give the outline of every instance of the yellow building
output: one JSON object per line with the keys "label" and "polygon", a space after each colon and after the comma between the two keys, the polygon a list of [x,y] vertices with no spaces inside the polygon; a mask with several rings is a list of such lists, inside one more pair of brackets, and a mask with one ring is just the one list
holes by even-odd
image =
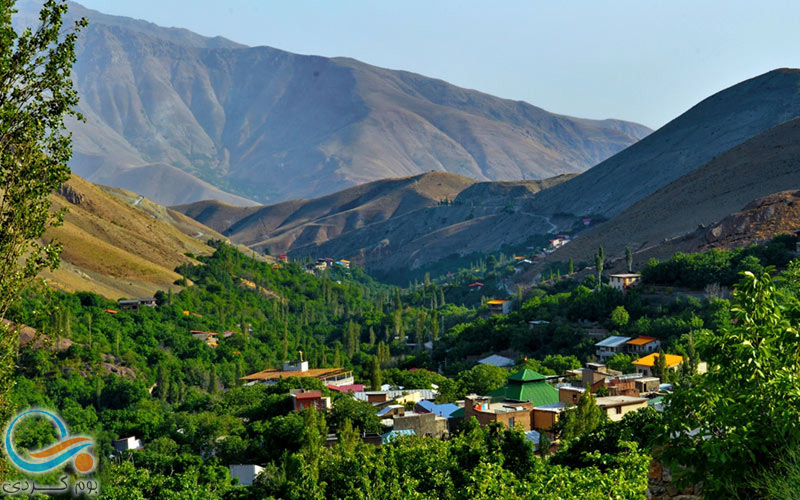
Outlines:
{"label": "yellow building", "polygon": [[[659,353],[652,353],[633,362],[637,372],[646,377],[650,377],[653,376],[653,368],[657,362]],[[682,356],[668,354],[664,354],[666,362],[666,366],[668,369],[672,369],[682,364],[683,360]]]}

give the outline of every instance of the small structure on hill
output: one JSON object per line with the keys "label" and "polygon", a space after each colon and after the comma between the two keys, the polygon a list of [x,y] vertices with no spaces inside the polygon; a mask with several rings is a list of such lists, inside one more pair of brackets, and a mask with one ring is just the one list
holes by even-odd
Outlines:
{"label": "small structure on hill", "polygon": [[141,307],[157,307],[157,298],[152,298],[130,299],[119,299],[118,302],[120,310],[138,312]]}
{"label": "small structure on hill", "polygon": [[120,453],[130,450],[137,450],[142,448],[142,442],[134,436],[131,436],[117,440],[112,443],[115,452]]}
{"label": "small structure on hill", "polygon": [[241,378],[249,385],[260,383],[271,385],[276,384],[280,379],[292,377],[307,378],[315,378],[330,386],[345,386],[354,384],[354,378],[351,370],[340,368],[326,368],[310,369],[307,361],[297,360],[298,361],[287,362],[283,364],[283,369],[268,369],[248,375]]}
{"label": "small structure on hill", "polygon": [[239,480],[239,486],[250,486],[254,483],[256,476],[264,469],[261,466],[253,464],[238,464],[236,465],[230,465],[229,468],[231,477]]}
{"label": "small structure on hill", "polygon": [[623,352],[627,344],[631,339],[631,337],[623,336],[611,336],[595,344],[595,353],[598,359],[605,362],[616,354]]}
{"label": "small structure on hill", "polygon": [[493,299],[486,302],[489,309],[489,314],[493,316],[496,315],[506,315],[510,313],[512,304],[510,300],[504,299]]}
{"label": "small structure on hill", "polygon": [[618,290],[624,292],[638,285],[641,281],[641,275],[634,273],[622,273],[618,274],[613,274],[609,276],[609,285]]}
{"label": "small structure on hill", "polygon": [[630,340],[626,344],[626,348],[627,352],[640,355],[652,353],[658,351],[661,345],[660,340],[654,337],[646,336],[640,336]]}
{"label": "small structure on hill", "polygon": [[294,411],[301,411],[306,408],[312,408],[318,411],[328,411],[331,407],[331,401],[330,397],[323,397],[321,390],[315,390],[307,391],[303,389],[294,389],[290,391]]}

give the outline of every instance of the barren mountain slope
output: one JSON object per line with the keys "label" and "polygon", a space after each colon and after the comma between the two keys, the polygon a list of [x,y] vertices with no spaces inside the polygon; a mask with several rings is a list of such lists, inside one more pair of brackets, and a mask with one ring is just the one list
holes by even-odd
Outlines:
{"label": "barren mountain slope", "polygon": [[177,288],[173,283],[181,277],[173,270],[180,264],[194,261],[185,254],[208,254],[213,250],[203,242],[210,238],[225,239],[221,235],[178,213],[157,205],[132,193],[116,190],[112,192],[74,176],[52,198],[54,209],[68,207],[64,225],[47,231],[45,239],[55,239],[63,244],[62,265],[55,271],[41,274],[53,286],[69,291],[89,290],[111,298],[151,295],[158,289]]}
{"label": "barren mountain slope", "polygon": [[592,214],[612,217],[673,181],[747,140],[775,126],[800,115],[800,69],[779,69],[735,85],[708,98],[649,136],[572,180],[544,193],[536,198],[529,210],[544,213],[564,212],[579,216]]}
{"label": "barren mountain slope", "polygon": [[223,233],[234,241],[259,249],[268,248],[273,254],[288,252],[293,256],[308,255],[313,257],[332,256],[351,259],[368,267],[385,269],[409,265],[417,267],[451,255],[493,250],[505,244],[523,244],[532,234],[545,234],[553,229],[547,217],[523,212],[518,208],[540,191],[570,179],[570,175],[535,181],[476,182],[454,174],[434,172],[411,177],[371,182],[316,199],[285,202],[257,209],[231,206],[215,202],[201,202],[175,208]]}
{"label": "barren mountain slope", "polygon": [[[479,180],[530,179],[550,177],[565,172],[582,172],[651,132],[642,125],[614,120],[588,120],[556,115],[523,102],[502,99],[411,73],[378,68],[350,59],[298,55],[267,47],[244,47],[225,40],[207,39],[184,30],[170,29],[75,7],[72,15],[86,15],[91,23],[79,39],[75,77],[86,124],[71,124],[76,144],[72,170],[92,181],[131,189],[167,206],[212,197],[234,204],[247,203],[220,190],[232,191],[261,203],[324,195],[366,181],[419,174],[431,170],[453,172]],[[180,178],[168,168],[175,167],[191,175]],[[216,192],[197,178],[215,185]]]}
{"label": "barren mountain slope", "polygon": [[765,131],[678,179],[637,203],[609,221],[580,236],[551,257],[556,260],[574,259],[588,261],[601,244],[609,256],[620,256],[627,245],[635,252],[658,246],[666,240],[692,233],[701,225],[708,227],[718,222],[731,213],[739,210],[752,200],[780,191],[800,188],[800,118],[796,118]]}

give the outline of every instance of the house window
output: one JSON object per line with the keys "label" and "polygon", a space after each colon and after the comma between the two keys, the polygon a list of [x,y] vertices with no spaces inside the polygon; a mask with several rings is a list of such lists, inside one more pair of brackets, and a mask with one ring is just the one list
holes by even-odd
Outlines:
{"label": "house window", "polygon": [[515,418],[513,417],[511,417],[508,422],[509,428],[514,428],[515,420]]}
{"label": "house window", "polygon": [[622,408],[620,407],[616,407],[615,410],[616,414],[621,414],[622,412]]}
{"label": "house window", "polygon": [[577,404],[578,397],[576,393],[575,395],[574,392],[572,396],[573,402],[573,403]]}

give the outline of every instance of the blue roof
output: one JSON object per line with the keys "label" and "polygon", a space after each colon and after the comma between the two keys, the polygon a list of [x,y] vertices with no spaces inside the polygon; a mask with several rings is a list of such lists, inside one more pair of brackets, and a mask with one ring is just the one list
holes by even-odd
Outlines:
{"label": "blue roof", "polygon": [[453,403],[439,404],[435,404],[434,402],[426,400],[421,401],[416,404],[423,409],[438,416],[441,416],[446,418],[450,418],[451,414],[459,409],[459,407]]}
{"label": "blue roof", "polygon": [[393,430],[381,435],[383,445],[386,444],[397,438],[399,436],[416,435],[415,431],[411,429],[406,429],[402,430]]}
{"label": "blue roof", "polygon": [[596,347],[608,347],[613,348],[625,343],[631,339],[631,337],[619,336],[611,336],[595,344]]}
{"label": "blue roof", "polygon": [[534,444],[534,451],[538,451],[540,437],[540,433],[538,431],[532,430],[525,433],[526,438]]}

